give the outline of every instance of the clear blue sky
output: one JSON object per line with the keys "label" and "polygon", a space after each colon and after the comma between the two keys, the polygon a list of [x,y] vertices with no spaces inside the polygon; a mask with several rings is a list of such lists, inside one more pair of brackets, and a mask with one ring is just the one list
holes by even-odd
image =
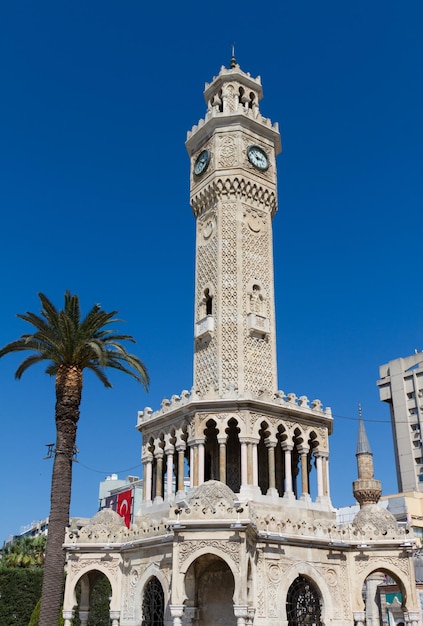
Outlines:
{"label": "clear blue sky", "polygon": [[[137,337],[136,351],[149,367],[152,383],[148,396],[135,382],[115,373],[113,390],[105,390],[93,376],[86,375],[78,438],[80,464],[75,464],[71,514],[91,517],[97,510],[98,484],[108,473],[140,474],[141,439],[135,428],[137,412],[147,406],[159,408],[161,400],[192,386],[194,221],[189,204],[189,164],[184,145],[187,131],[204,116],[203,87],[229,60],[233,41],[242,70],[261,75],[265,94],[261,112],[280,124],[284,150],[279,159],[279,211],[274,220],[275,268],[280,390],[318,399],[333,409],[334,421],[330,460],[333,503],[338,506],[353,503],[351,484],[356,476],[357,403],[361,402],[374,457],[376,477],[382,479],[385,494],[397,491],[388,407],[380,402],[375,384],[380,364],[423,348],[423,302],[421,248],[423,225],[423,123],[422,114],[423,4],[419,1],[284,1],[185,2],[17,0],[3,3],[0,12],[0,110],[1,304],[0,345],[4,345],[28,329],[14,314],[28,310],[39,311],[38,291],[44,292],[60,307],[65,289],[78,293],[86,310],[97,301],[107,310],[117,309],[126,323],[122,330]],[[54,383],[36,366],[17,382],[12,378],[20,357],[10,356],[0,360],[1,469],[0,474],[0,542],[23,525],[48,515],[52,461],[43,460],[44,444],[54,441]]]}

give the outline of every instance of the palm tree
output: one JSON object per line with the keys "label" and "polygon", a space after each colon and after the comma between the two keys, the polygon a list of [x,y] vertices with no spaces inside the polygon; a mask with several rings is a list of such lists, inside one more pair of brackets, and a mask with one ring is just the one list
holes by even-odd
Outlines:
{"label": "palm tree", "polygon": [[38,568],[43,566],[46,540],[46,535],[33,536],[25,536],[15,540],[4,547],[2,551],[0,565],[9,568]]}
{"label": "palm tree", "polygon": [[63,310],[58,311],[44,294],[38,293],[42,307],[40,316],[30,312],[17,316],[33,326],[33,333],[23,335],[0,350],[0,358],[9,353],[24,351],[32,352],[16,369],[15,376],[18,380],[29,367],[42,361],[47,361],[46,373],[55,377],[56,403],[55,408],[56,434],[51,490],[51,503],[44,569],[40,626],[57,626],[62,597],[65,557],[62,546],[69,521],[72,473],[72,461],[75,449],[77,424],[79,418],[84,369],[91,370],[107,388],[112,386],[105,373],[106,368],[117,369],[133,377],[148,391],[149,377],[145,366],[139,358],[127,352],[121,341],[135,342],[132,336],[120,334],[109,327],[120,320],[115,319],[116,311],[107,314],[98,304],[94,305],[85,318],[81,319],[79,297],[66,290]]}

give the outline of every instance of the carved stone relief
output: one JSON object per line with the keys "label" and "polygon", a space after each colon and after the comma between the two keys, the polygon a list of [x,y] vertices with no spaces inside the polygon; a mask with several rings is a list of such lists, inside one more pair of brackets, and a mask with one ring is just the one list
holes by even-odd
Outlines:
{"label": "carved stone relief", "polygon": [[236,139],[234,135],[226,135],[220,138],[218,150],[219,151],[218,160],[218,166],[226,168],[234,166],[236,163]]}
{"label": "carved stone relief", "polygon": [[202,540],[198,541],[187,541],[179,545],[179,567],[181,567],[185,560],[203,548],[214,549],[224,552],[237,566],[239,570],[240,555],[239,554],[239,545],[237,542],[213,540]]}

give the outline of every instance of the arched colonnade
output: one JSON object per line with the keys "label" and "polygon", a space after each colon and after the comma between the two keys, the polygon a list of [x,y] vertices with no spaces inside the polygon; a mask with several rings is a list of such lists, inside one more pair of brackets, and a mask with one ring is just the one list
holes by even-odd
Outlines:
{"label": "arched colonnade", "polygon": [[[183,577],[183,604],[171,603],[172,593],[167,578],[153,565],[149,566],[142,576],[136,575],[137,584],[132,595],[135,606],[132,610],[135,621],[143,626],[164,626],[169,623],[175,626],[206,626],[217,623],[224,623],[230,626],[251,626],[254,621],[256,609],[253,579],[254,565],[249,558],[246,574],[247,580],[241,581],[232,564],[220,555],[205,552],[195,556],[179,574]],[[326,623],[330,623],[333,610],[331,593],[324,579],[310,563],[296,563],[286,572],[277,594],[279,619],[287,626],[322,626]],[[94,569],[85,572],[75,579],[71,588],[67,587],[63,613],[65,626],[70,626],[75,616],[77,584],[81,586],[78,613],[81,626],[89,626],[91,588],[102,574],[108,578],[112,591],[109,616],[110,626],[120,626],[123,621],[116,600],[118,596],[116,583],[107,571],[100,572]],[[419,612],[407,611],[407,598],[410,590],[398,571],[378,569],[362,572],[360,580],[355,581],[355,590],[351,589],[351,597],[354,626],[365,626],[367,620],[361,592],[367,580],[379,570],[394,578],[403,597],[403,622],[409,626],[419,626]]]}
{"label": "arched colonnade", "polygon": [[144,502],[172,500],[175,495],[182,495],[186,487],[185,480],[189,478],[189,487],[196,487],[208,480],[219,480],[230,487],[236,494],[244,487],[252,487],[260,490],[261,494],[281,497],[286,496],[307,499],[314,493],[317,498],[329,497],[329,482],[327,436],[326,429],[285,422],[274,424],[258,415],[247,434],[243,421],[237,417],[213,415],[204,418],[195,425],[182,424],[145,437],[142,459],[144,471]]}

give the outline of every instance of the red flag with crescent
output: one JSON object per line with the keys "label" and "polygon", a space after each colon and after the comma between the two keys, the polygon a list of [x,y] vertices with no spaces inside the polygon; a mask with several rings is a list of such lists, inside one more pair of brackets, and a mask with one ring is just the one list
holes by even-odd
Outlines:
{"label": "red flag with crescent", "polygon": [[132,497],[132,490],[129,490],[118,494],[117,499],[117,507],[116,511],[124,520],[125,524],[129,529],[131,521]]}

